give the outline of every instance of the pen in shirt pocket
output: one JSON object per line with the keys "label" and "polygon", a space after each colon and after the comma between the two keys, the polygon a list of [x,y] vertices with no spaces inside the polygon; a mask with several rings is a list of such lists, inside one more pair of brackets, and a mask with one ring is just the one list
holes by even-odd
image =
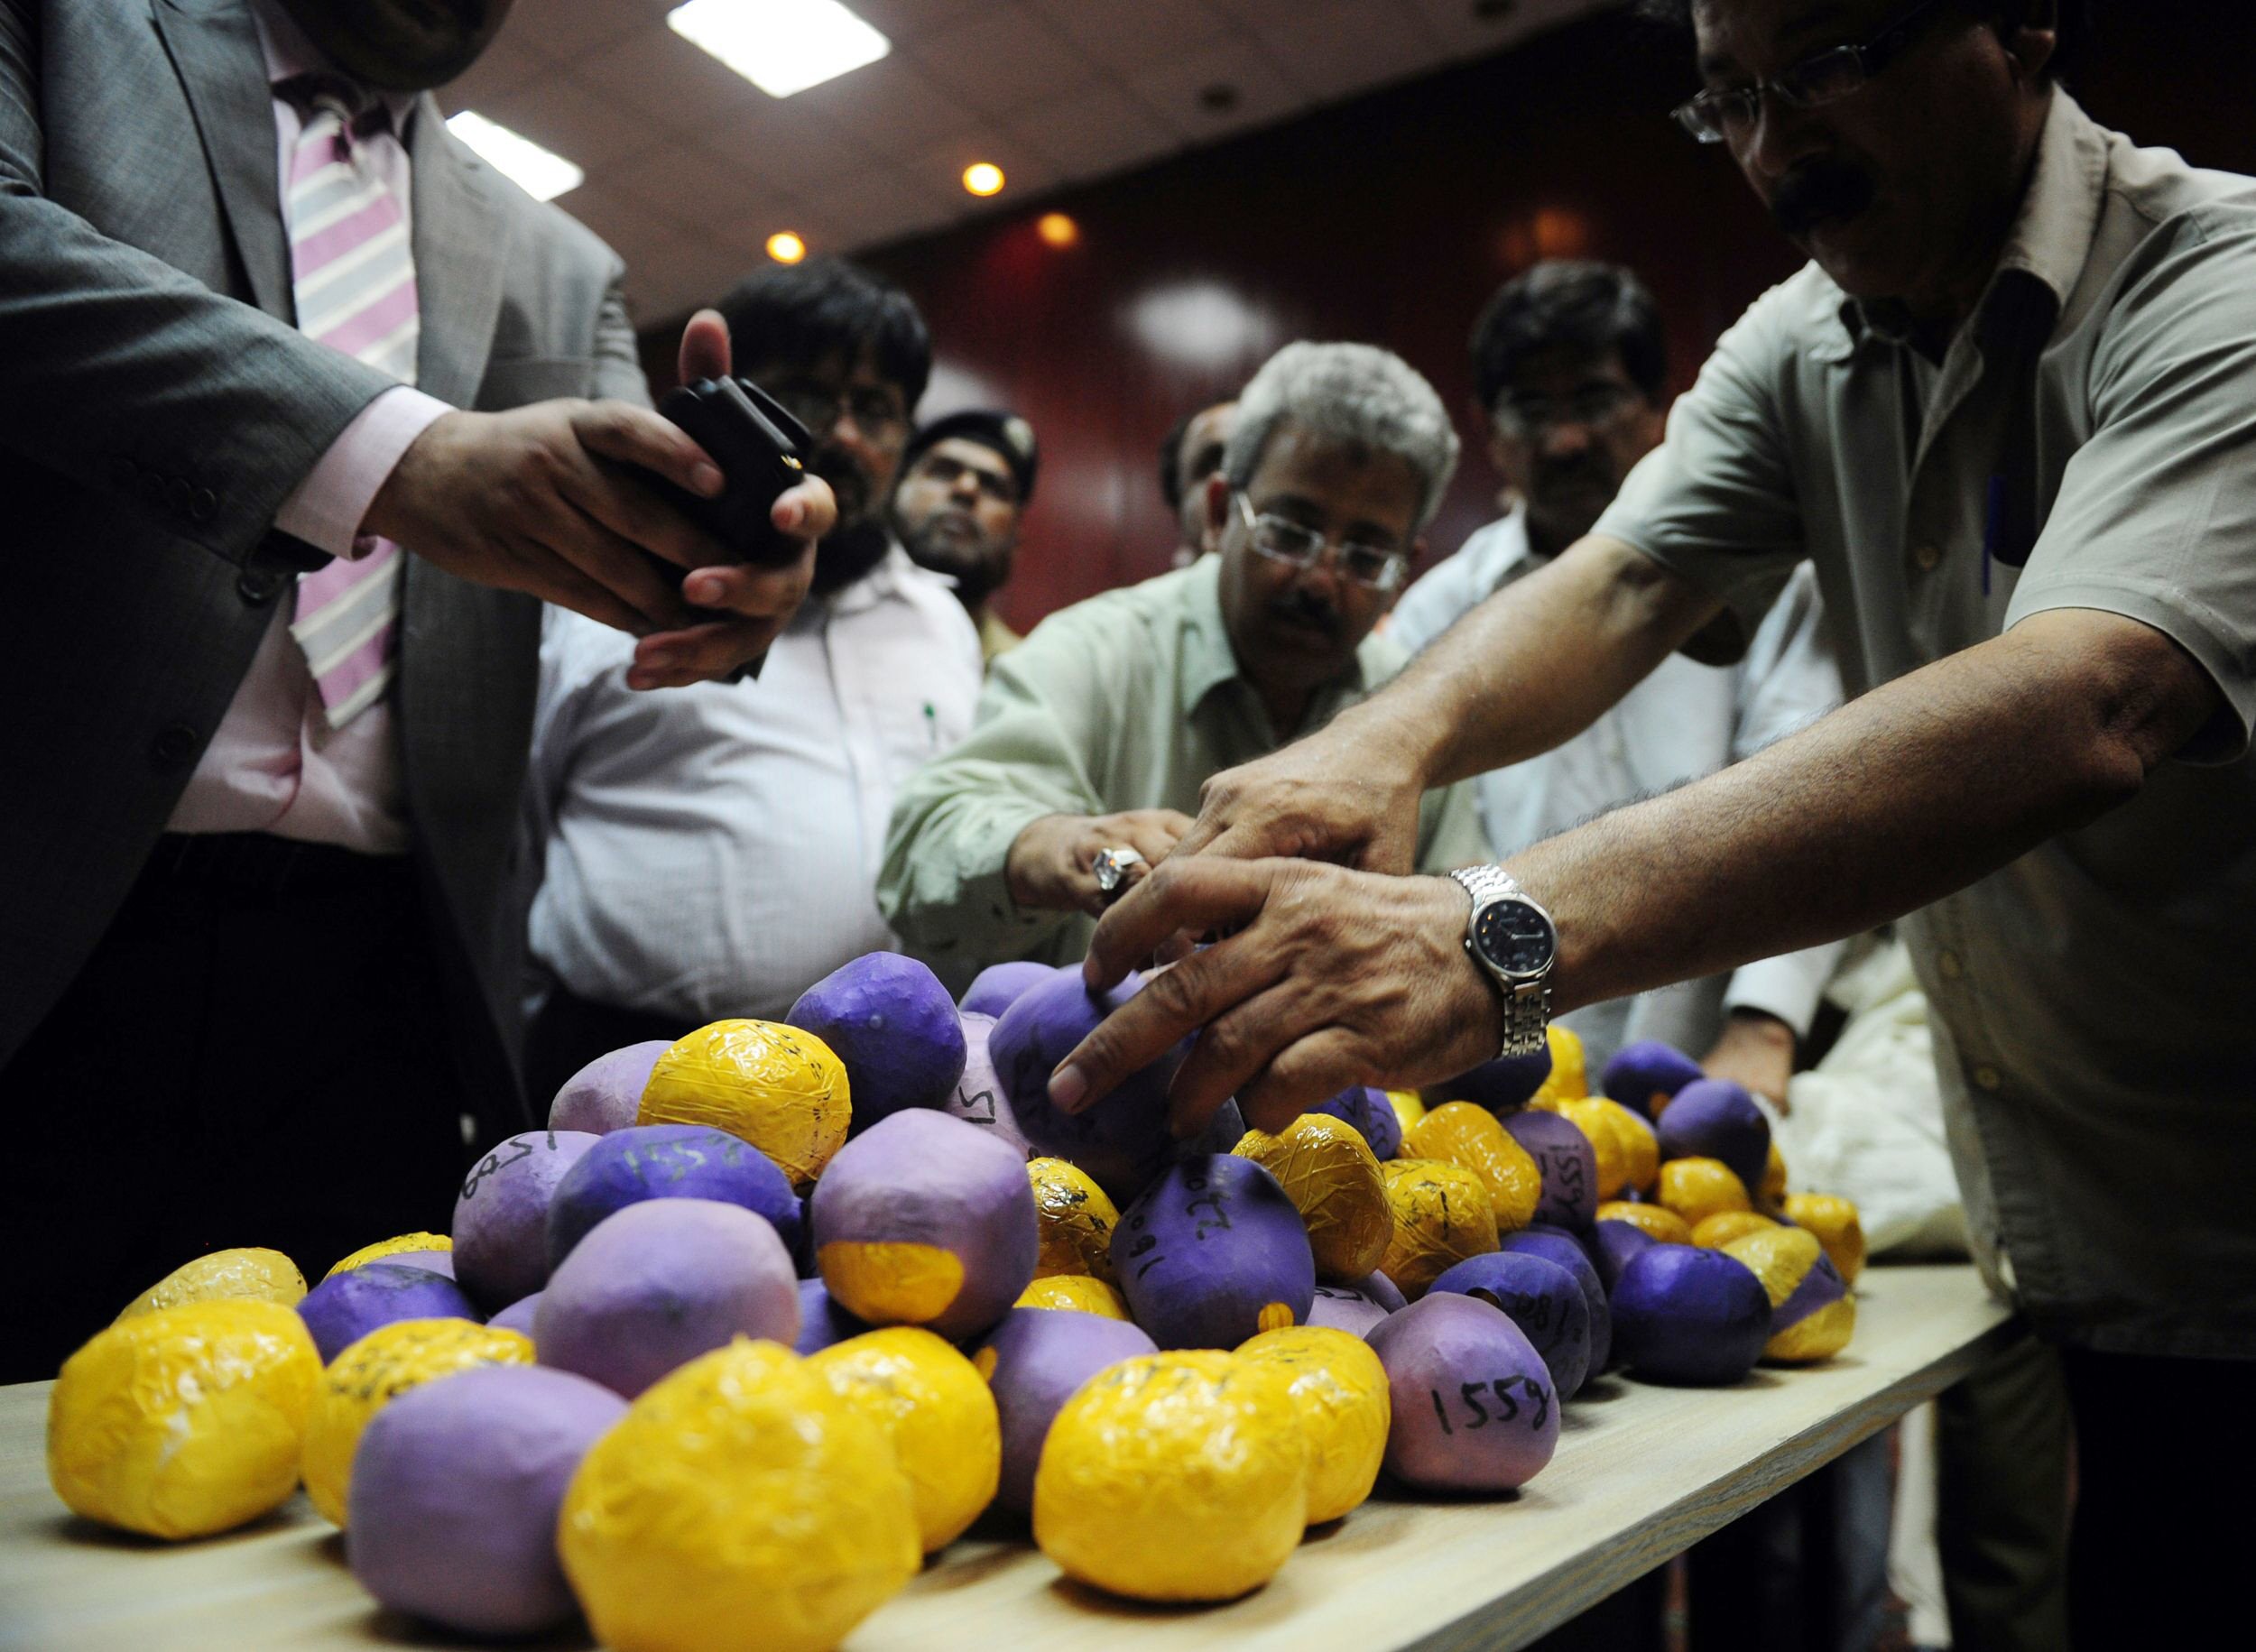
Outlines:
{"label": "pen in shirt pocket", "polygon": [[939,742],[938,724],[937,709],[934,703],[927,700],[922,707],[928,735],[928,751],[937,754]]}

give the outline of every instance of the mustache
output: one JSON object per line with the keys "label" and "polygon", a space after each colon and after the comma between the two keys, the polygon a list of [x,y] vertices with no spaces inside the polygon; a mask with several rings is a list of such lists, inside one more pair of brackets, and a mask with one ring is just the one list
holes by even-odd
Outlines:
{"label": "mustache", "polygon": [[874,493],[874,479],[861,464],[840,448],[819,445],[809,457],[808,469],[828,485],[837,499],[839,518],[842,522],[856,520],[869,510]]}
{"label": "mustache", "polygon": [[1781,180],[1768,206],[1774,225],[1788,236],[1799,235],[1829,219],[1851,217],[1870,205],[1876,195],[1876,186],[1868,172],[1845,162],[1817,161],[1808,164]]}
{"label": "mustache", "polygon": [[1344,620],[1337,608],[1319,596],[1302,589],[1294,589],[1271,601],[1266,606],[1271,617],[1317,626],[1336,641],[1344,633]]}

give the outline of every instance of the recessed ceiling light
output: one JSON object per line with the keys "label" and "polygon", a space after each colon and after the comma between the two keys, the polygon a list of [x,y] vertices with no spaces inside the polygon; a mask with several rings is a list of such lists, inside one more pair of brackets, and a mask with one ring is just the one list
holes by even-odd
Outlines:
{"label": "recessed ceiling light", "polygon": [[1073,218],[1065,213],[1053,211],[1042,215],[1037,221],[1036,228],[1040,238],[1050,246],[1062,249],[1073,245],[1079,237],[1078,226]]}
{"label": "recessed ceiling light", "polygon": [[515,132],[473,111],[464,109],[446,120],[449,131],[475,152],[538,200],[547,201],[578,187],[586,180],[583,169]]}
{"label": "recessed ceiling light", "polygon": [[772,96],[781,99],[884,57],[892,48],[888,38],[837,0],[689,0],[667,14],[670,28]]}
{"label": "recessed ceiling light", "polygon": [[779,231],[768,237],[765,245],[768,255],[776,262],[785,264],[795,264],[806,256],[807,248],[802,237],[791,231]]}
{"label": "recessed ceiling light", "polygon": [[978,162],[966,167],[961,176],[964,189],[975,196],[987,197],[997,194],[1004,187],[1005,180],[1003,171],[993,162]]}

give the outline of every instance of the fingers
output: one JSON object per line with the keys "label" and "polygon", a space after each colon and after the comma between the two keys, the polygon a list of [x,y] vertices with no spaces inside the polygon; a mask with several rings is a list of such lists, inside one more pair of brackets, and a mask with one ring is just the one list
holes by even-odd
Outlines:
{"label": "fingers", "polygon": [[812,576],[811,555],[784,568],[763,568],[754,564],[729,564],[699,568],[683,581],[682,595],[694,605],[741,619],[787,621],[802,602]]}
{"label": "fingers", "polygon": [[553,518],[534,534],[555,557],[611,592],[645,618],[638,632],[680,624],[692,616],[680,594],[634,544],[567,499]]}
{"label": "fingers", "polygon": [[652,630],[652,621],[574,566],[542,547],[535,550],[540,572],[526,582],[525,588],[541,600],[571,610],[628,634],[641,638]]}
{"label": "fingers", "polygon": [[830,533],[837,522],[837,501],[830,488],[820,477],[810,476],[780,494],[770,514],[776,528],[787,536],[811,543]]}
{"label": "fingers", "polygon": [[1085,979],[1093,989],[1103,990],[1117,983],[1139,960],[1151,956],[1160,946],[1179,931],[1197,935],[1223,927],[1238,928],[1259,914],[1267,897],[1271,872],[1259,863],[1211,860],[1185,861],[1176,855],[1108,910],[1097,925],[1084,967]]}
{"label": "fingers", "polygon": [[731,340],[726,320],[718,311],[708,308],[698,310],[686,324],[678,355],[678,375],[684,384],[701,379],[715,379],[728,376],[731,367]]}
{"label": "fingers", "polygon": [[[1068,1113],[1080,1111],[1172,1047],[1178,1040],[1281,975],[1287,961],[1271,954],[1259,937],[1248,937],[1199,953],[1148,981],[1142,991],[1080,1042],[1052,1075],[1049,1091],[1053,1103]],[[1124,926],[1113,932],[1130,957],[1146,956],[1160,941],[1187,925],[1204,929],[1223,919],[1246,920],[1260,911],[1269,881],[1266,869],[1246,863],[1196,867],[1200,875],[1187,877],[1164,870],[1142,882],[1099,922],[1099,937],[1121,916],[1139,914],[1151,933],[1140,941],[1118,938],[1133,931]],[[1114,984],[1126,974],[1125,964],[1097,979],[1097,955],[1093,950],[1086,972],[1093,984]]]}
{"label": "fingers", "polygon": [[[1244,1105],[1245,1093],[1287,1047],[1316,1028],[1309,1025],[1305,996],[1290,977],[1288,961],[1277,958],[1271,965],[1230,962],[1228,955],[1243,942],[1237,938],[1211,948],[1153,981],[1145,990],[1223,953],[1222,970],[1245,984],[1262,983],[1230,1001],[1203,1029],[1170,1086],[1170,1128],[1179,1137],[1195,1133],[1224,1100],[1236,1094]],[[1192,985],[1207,1001],[1229,990],[1201,978]]]}
{"label": "fingers", "polygon": [[1357,1045],[1352,1034],[1335,1027],[1311,1032],[1281,1050],[1262,1073],[1238,1089],[1236,1095],[1244,1116],[1251,1126],[1273,1132],[1286,1128],[1301,1113],[1353,1084],[1367,1082],[1367,1071],[1357,1057]]}
{"label": "fingers", "polygon": [[568,415],[570,428],[584,448],[603,457],[643,467],[700,496],[710,497],[720,494],[725,484],[720,469],[683,430],[656,413],[623,401],[605,401],[576,404]]}
{"label": "fingers", "polygon": [[638,643],[625,679],[629,688],[639,690],[670,688],[726,678],[744,665],[764,655],[788,620],[788,615],[777,619],[718,621],[647,635]]}

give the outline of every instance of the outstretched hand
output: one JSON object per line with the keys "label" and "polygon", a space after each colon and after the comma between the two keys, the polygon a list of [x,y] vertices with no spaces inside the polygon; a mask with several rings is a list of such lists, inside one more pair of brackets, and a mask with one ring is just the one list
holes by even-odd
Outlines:
{"label": "outstretched hand", "polygon": [[1252,1126],[1280,1130],[1306,1107],[1357,1083],[1413,1084],[1446,1078],[1493,1056],[1502,1040],[1502,1009],[1493,990],[1464,949],[1468,899],[1449,879],[1384,876],[1305,860],[1178,856],[1144,881],[1100,921],[1084,972],[1092,987],[1109,987],[1176,933],[1234,932],[1158,974],[1069,1053],[1050,1080],[1051,1100],[1067,1112],[1080,1112],[1194,1030],[1200,1036],[1172,1083],[1170,1124],[1179,1136],[1195,1132],[1234,1094]]}

